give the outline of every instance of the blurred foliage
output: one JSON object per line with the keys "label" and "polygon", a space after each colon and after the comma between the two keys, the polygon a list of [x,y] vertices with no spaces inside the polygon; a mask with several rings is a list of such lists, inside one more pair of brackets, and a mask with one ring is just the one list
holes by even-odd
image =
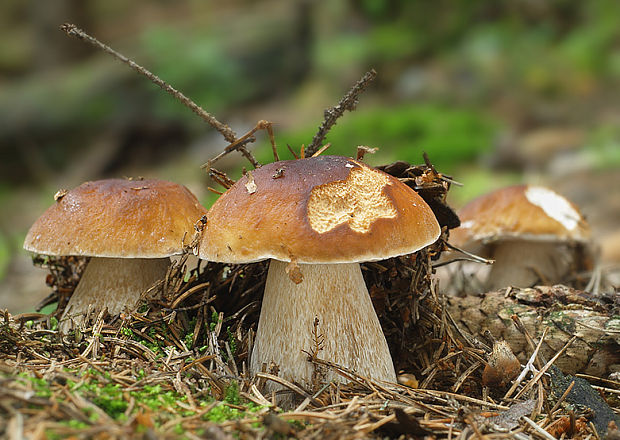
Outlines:
{"label": "blurred foliage", "polygon": [[456,208],[459,208],[469,201],[478,196],[506,186],[521,183],[522,177],[519,173],[511,172],[500,172],[477,166],[471,165],[467,165],[461,167],[455,171],[453,176],[455,180],[462,184],[462,186],[453,185],[448,195],[450,205]]}
{"label": "blurred foliage", "polygon": [[[226,9],[214,2],[182,2],[178,5],[95,0],[83,3],[63,0],[63,7],[77,9],[92,25],[92,33],[115,34],[108,27],[116,22],[134,25],[131,43],[123,42],[128,54],[223,120],[242,111],[244,106],[298,89],[309,76],[329,82],[335,101],[351,81],[372,65],[379,71],[378,85],[371,92],[381,96],[381,104],[374,110],[341,122],[330,136],[333,153],[357,144],[377,144],[388,158],[413,159],[412,148],[428,151],[434,161],[470,160],[489,149],[492,142],[485,116],[481,116],[490,102],[507,95],[519,100],[530,93],[535,99],[586,95],[620,74],[620,52],[618,45],[620,22],[620,3],[613,0],[582,2],[559,0],[551,2],[464,0],[460,1],[412,2],[397,0],[344,0],[322,3],[306,2],[232,2]],[[20,149],[29,141],[51,168],[62,170],[76,152],[87,148],[99,134],[109,128],[123,133],[150,120],[157,124],[180,123],[192,138],[205,130],[200,120],[153,85],[106,57],[85,57],[95,51],[74,41],[57,52],[74,51],[82,56],[58,71],[34,69],[46,49],[36,37],[47,24],[34,7],[12,0],[3,7],[0,53],[0,79],[21,70],[26,75],[0,90],[0,154],[5,164],[24,161]],[[308,143],[312,133],[303,126],[283,135],[283,140],[293,145]],[[130,14],[142,10],[154,18],[142,23]],[[24,26],[14,26],[17,17],[34,19]],[[2,177],[20,179],[7,168]],[[413,100],[422,102],[417,110],[409,103]]]}
{"label": "blurred foliage", "polygon": [[[577,1],[479,0],[437,0],[429,3],[400,0],[337,0],[319,3],[310,0],[230,1],[184,1],[58,0],[52,3],[8,0],[0,4],[0,115],[0,205],[13,207],[11,187],[26,187],[49,188],[80,165],[86,170],[72,175],[93,177],[119,176],[156,167],[155,175],[199,141],[213,155],[212,133],[199,118],[145,79],[110,58],[58,31],[61,20],[71,20],[166,80],[224,122],[250,126],[275,106],[284,120],[273,119],[281,158],[289,158],[286,143],[296,151],[309,144],[321,121],[321,109],[335,105],[347,89],[371,66],[379,72],[377,80],[361,98],[357,111],[345,114],[328,135],[329,154],[354,155],[358,144],[381,148],[366,160],[374,165],[400,159],[420,164],[424,150],[440,170],[467,184],[453,193],[457,204],[494,186],[519,180],[519,174],[497,174],[496,170],[476,170],[486,156],[498,153],[498,138],[507,131],[519,135],[546,125],[579,126],[588,134],[580,151],[583,162],[599,168],[620,167],[620,136],[617,107],[620,73],[620,4],[617,0]],[[12,210],[0,237],[0,279],[14,238],[26,230]],[[262,132],[254,149],[262,162],[271,161],[270,148]],[[82,157],[107,148],[111,154],[98,156],[96,166]],[[189,150],[187,162],[197,161]]]}
{"label": "blurred foliage", "polygon": [[4,235],[0,234],[0,279],[4,278],[8,265],[10,261],[11,253],[11,248],[8,241]]}
{"label": "blurred foliage", "polygon": [[[357,146],[362,145],[380,148],[375,157],[368,159],[375,163],[403,160],[413,163],[423,163],[422,153],[426,152],[434,163],[442,170],[448,172],[464,161],[471,161],[491,148],[494,135],[498,125],[490,116],[474,109],[454,108],[438,105],[400,105],[392,107],[375,107],[367,109],[361,108],[351,113],[346,113],[330,131],[324,143],[332,144],[325,154],[355,156]],[[290,132],[276,133],[276,141],[280,145],[279,150],[284,152],[286,143],[297,152],[302,144],[309,145],[318,127],[318,124]],[[273,160],[268,143],[264,142],[257,148],[257,156],[264,162]],[[282,153],[282,158],[291,157],[289,153]]]}
{"label": "blurred foliage", "polygon": [[610,124],[600,126],[592,135],[590,140],[585,144],[584,153],[589,164],[600,170],[603,169],[620,168],[620,126]]}
{"label": "blurred foliage", "polygon": [[[324,143],[331,145],[323,154],[355,157],[359,145],[379,148],[375,155],[366,155],[364,161],[376,165],[388,163],[397,160],[404,160],[414,164],[423,163],[423,152],[427,153],[432,161],[442,173],[450,174],[459,170],[463,163],[470,163],[492,148],[493,140],[499,127],[498,122],[488,115],[478,110],[465,108],[451,108],[439,105],[401,105],[391,107],[374,107],[366,109],[360,108],[354,112],[347,112],[330,131]],[[302,145],[309,145],[316,132],[319,122],[314,125],[309,125],[300,129],[279,131],[275,126],[274,132],[280,160],[294,159],[287,147],[287,143],[298,156]],[[252,149],[260,163],[268,163],[273,161],[271,145],[265,132],[256,136],[260,139]],[[217,199],[217,194],[209,193],[201,202],[208,207]],[[237,178],[237,170],[230,177]]]}
{"label": "blurred foliage", "polygon": [[[145,53],[151,60],[149,68],[159,76],[190,95],[193,100],[215,114],[223,109],[238,103],[251,94],[253,86],[251,82],[243,80],[241,66],[228,56],[223,45],[209,34],[179,33],[177,29],[165,27],[148,28],[141,37],[140,41]],[[156,101],[154,111],[156,115],[164,117],[181,117],[187,119],[195,119],[195,116],[173,99],[163,99]],[[143,81],[141,86],[150,87],[148,81]],[[184,51],[178,51],[182,47]]]}

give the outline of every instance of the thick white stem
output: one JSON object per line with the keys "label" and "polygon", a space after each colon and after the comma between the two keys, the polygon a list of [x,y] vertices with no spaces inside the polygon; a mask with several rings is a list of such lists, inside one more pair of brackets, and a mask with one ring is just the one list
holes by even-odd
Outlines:
{"label": "thick white stem", "polygon": [[[317,380],[324,382],[332,380],[344,383],[343,377],[331,372],[321,375],[302,350],[310,352],[316,351],[316,345],[313,341],[314,320],[318,317],[318,331],[324,338],[323,348],[318,354],[319,358],[331,361],[353,370],[362,375],[376,379],[395,382],[396,376],[390,353],[358,264],[300,265],[304,280],[299,284],[292,283],[285,270],[288,263],[271,260],[267,278],[259,323],[250,363],[250,369],[253,374],[261,370],[263,364],[276,363],[279,367],[279,376],[311,389],[317,388]],[[267,391],[282,388],[268,382]]]}
{"label": "thick white stem", "polygon": [[106,307],[110,315],[117,315],[126,310],[134,310],[141,295],[156,282],[165,277],[170,262],[169,258],[146,259],[132,258],[104,258],[92,257],[68,303],[60,322],[60,331],[67,332],[83,322],[89,307],[97,314]]}
{"label": "thick white stem", "polygon": [[574,251],[554,242],[540,242],[516,240],[512,241],[503,241],[497,244],[493,253],[494,262],[485,286],[489,290],[495,290],[509,286],[522,287],[530,287],[538,283],[549,284],[555,284],[562,281],[569,270]]}

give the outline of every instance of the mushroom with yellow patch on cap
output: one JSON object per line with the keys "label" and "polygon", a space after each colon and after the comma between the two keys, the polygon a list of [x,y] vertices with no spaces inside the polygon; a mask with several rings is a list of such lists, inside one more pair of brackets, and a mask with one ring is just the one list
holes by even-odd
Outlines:
{"label": "mushroom with yellow patch on cap", "polygon": [[89,307],[97,311],[106,308],[111,315],[117,315],[126,309],[130,310],[134,308],[143,292],[166,275],[171,256],[182,252],[182,241],[187,234],[187,241],[193,236],[195,222],[207,213],[192,193],[182,185],[160,180],[136,180],[108,179],[87,182],[56,197],[56,202],[31,226],[24,243],[24,249],[39,254],[57,256],[87,256],[91,258],[62,316],[59,328],[63,331],[67,331],[83,321]]}
{"label": "mushroom with yellow patch on cap", "polygon": [[541,186],[517,185],[500,189],[476,199],[463,207],[458,213],[462,226],[451,231],[450,243],[467,251],[495,260],[484,282],[484,288],[491,290],[509,286],[530,287],[539,282],[554,283],[565,281],[571,267],[580,262],[578,256],[580,252],[584,254],[586,267],[592,265],[595,251],[590,245],[590,230],[588,224],[575,205],[562,196],[550,189]]}
{"label": "mushroom with yellow patch on cap", "polygon": [[[264,365],[277,364],[281,377],[311,387],[314,368],[304,351],[314,353],[320,348],[319,356],[374,379],[396,382],[396,375],[388,347],[361,273],[359,262],[379,260],[415,252],[435,242],[440,234],[440,227],[431,209],[417,193],[394,177],[349,158],[337,156],[319,156],[311,158],[271,163],[246,174],[219,198],[209,211],[199,250],[199,257],[207,260],[231,263],[247,263],[270,259],[259,323],[250,361],[250,371],[257,374]],[[323,341],[318,348],[312,337],[316,320],[316,335],[322,335]],[[324,379],[342,381],[340,376],[330,371]],[[279,389],[272,383],[267,390]]]}

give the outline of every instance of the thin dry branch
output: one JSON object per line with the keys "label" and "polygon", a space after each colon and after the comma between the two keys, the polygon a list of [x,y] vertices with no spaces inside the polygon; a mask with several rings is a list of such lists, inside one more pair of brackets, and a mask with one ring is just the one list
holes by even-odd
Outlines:
{"label": "thin dry branch", "polygon": [[266,130],[268,134],[272,148],[272,152],[274,157],[274,161],[279,161],[276,143],[271,122],[264,120],[259,120],[256,125],[245,134],[236,140],[230,143],[224,150],[208,161],[200,166],[201,168],[206,169],[210,176],[224,187],[229,188],[222,180],[234,183],[226,174],[217,170],[212,167],[213,164],[228,154],[233,151],[239,151],[251,163],[254,168],[259,168],[261,165],[251,153],[245,147],[247,144],[256,141],[254,134],[259,130]]}
{"label": "thin dry branch", "polygon": [[354,111],[357,105],[359,96],[375,78],[377,74],[375,70],[371,69],[349,90],[336,106],[326,109],[324,113],[324,119],[312,141],[306,149],[305,153],[307,157],[313,156],[322,144],[325,137],[329,131],[345,111]]}
{"label": "thin dry branch", "polygon": [[207,112],[199,106],[192,100],[143,67],[91,36],[73,24],[66,23],[60,26],[60,29],[68,35],[79,39],[111,55],[122,62],[126,64],[136,72],[146,77],[165,91],[181,102],[222,134],[226,141],[233,143],[236,139],[236,135],[231,128],[217,120],[214,116]]}
{"label": "thin dry branch", "polygon": [[68,35],[81,40],[111,55],[115,58],[126,64],[136,72],[146,77],[158,86],[183,104],[218,131],[230,145],[226,147],[224,151],[211,160],[203,166],[208,168],[211,175],[210,165],[220,158],[232,151],[239,151],[255,168],[260,167],[260,164],[246,148],[246,144],[253,142],[256,139],[251,135],[258,129],[267,129],[273,146],[274,155],[277,159],[277,153],[273,133],[270,122],[260,120],[255,128],[240,138],[238,138],[233,130],[227,125],[219,121],[211,114],[206,111],[185,95],[148,70],[133,61],[120,53],[91,36],[73,24],[67,23],[60,26],[60,29]]}

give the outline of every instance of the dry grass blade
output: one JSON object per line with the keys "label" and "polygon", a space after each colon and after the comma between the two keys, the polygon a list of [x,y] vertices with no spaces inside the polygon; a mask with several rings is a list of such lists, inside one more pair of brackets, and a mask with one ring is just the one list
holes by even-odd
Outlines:
{"label": "dry grass blade", "polygon": [[504,396],[504,400],[508,399],[514,392],[520,384],[525,378],[528,372],[532,371],[535,375],[536,370],[533,365],[537,358],[538,353],[545,339],[547,332],[547,327],[543,332],[543,333],[531,356],[523,369],[513,384]]}
{"label": "dry grass blade", "polygon": [[515,398],[518,398],[531,388],[535,383],[539,381],[546,372],[553,364],[566,350],[577,338],[576,336],[573,336],[555,355],[527,384],[518,392]]}
{"label": "dry grass blade", "polygon": [[555,437],[551,436],[548,432],[543,429],[537,424],[529,418],[525,416],[523,416],[523,420],[531,427],[535,430],[536,433],[546,439],[553,440],[555,440]]}
{"label": "dry grass blade", "polygon": [[258,372],[260,373],[256,373],[256,377],[261,378],[275,382],[280,384],[297,394],[305,398],[309,398],[314,403],[321,406],[321,402],[316,399],[312,398],[312,395],[300,387],[290,382],[285,379],[279,377],[268,373]]}

